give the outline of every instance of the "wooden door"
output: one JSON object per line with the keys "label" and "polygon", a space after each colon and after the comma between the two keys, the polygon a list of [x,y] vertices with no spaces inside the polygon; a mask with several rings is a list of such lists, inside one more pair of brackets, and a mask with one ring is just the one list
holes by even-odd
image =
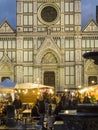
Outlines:
{"label": "wooden door", "polygon": [[48,71],[44,73],[44,85],[53,86],[55,86],[55,73],[53,71],[49,71],[48,73]]}

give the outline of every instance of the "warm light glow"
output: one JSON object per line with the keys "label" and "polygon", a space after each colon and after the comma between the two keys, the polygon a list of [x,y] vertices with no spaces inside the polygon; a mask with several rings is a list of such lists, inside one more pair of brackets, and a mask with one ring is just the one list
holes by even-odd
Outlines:
{"label": "warm light glow", "polygon": [[3,92],[3,96],[6,96],[5,92],[4,94]]}
{"label": "warm light glow", "polygon": [[93,84],[96,82],[93,80],[90,82]]}
{"label": "warm light glow", "polygon": [[18,90],[19,93],[21,93],[21,90]]}
{"label": "warm light glow", "polygon": [[24,93],[26,91],[23,90],[22,92]]}
{"label": "warm light glow", "polygon": [[68,92],[68,89],[65,89],[65,92]]}
{"label": "warm light glow", "polygon": [[79,90],[82,86],[80,85],[78,86]]}
{"label": "warm light glow", "polygon": [[28,93],[28,89],[27,89],[23,91],[25,95],[26,94]]}
{"label": "warm light glow", "polygon": [[50,90],[50,94],[54,94],[54,92],[51,88]]}
{"label": "warm light glow", "polygon": [[34,93],[35,93],[34,89],[33,92]]}
{"label": "warm light glow", "polygon": [[36,93],[39,95],[40,95],[40,92]]}
{"label": "warm light glow", "polygon": [[67,110],[64,112],[67,114],[70,112]]}
{"label": "warm light glow", "polygon": [[75,96],[75,93],[74,92],[70,93],[73,95],[71,96]]}
{"label": "warm light glow", "polygon": [[17,90],[15,90],[15,93],[17,93]]}
{"label": "warm light glow", "polygon": [[78,91],[81,93],[83,93],[87,91],[88,89],[89,88],[85,88],[81,90]]}
{"label": "warm light glow", "polygon": [[88,88],[93,91],[93,87]]}

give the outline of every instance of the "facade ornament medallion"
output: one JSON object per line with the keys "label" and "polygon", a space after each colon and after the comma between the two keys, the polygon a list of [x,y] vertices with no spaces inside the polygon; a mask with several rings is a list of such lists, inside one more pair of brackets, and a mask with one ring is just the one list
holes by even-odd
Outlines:
{"label": "facade ornament medallion", "polygon": [[46,3],[41,5],[38,10],[38,17],[41,22],[42,23],[48,25],[54,24],[59,20],[60,12],[59,7],[55,4],[48,2]]}

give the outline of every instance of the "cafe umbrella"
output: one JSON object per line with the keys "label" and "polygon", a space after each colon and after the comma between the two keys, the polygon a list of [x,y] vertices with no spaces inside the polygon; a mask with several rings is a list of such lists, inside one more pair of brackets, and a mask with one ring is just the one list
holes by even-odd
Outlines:
{"label": "cafe umbrella", "polygon": [[1,82],[0,83],[0,93],[3,94],[9,94],[7,93],[11,94],[12,98],[13,101],[14,99],[14,88],[16,85],[16,83],[9,79],[6,79]]}

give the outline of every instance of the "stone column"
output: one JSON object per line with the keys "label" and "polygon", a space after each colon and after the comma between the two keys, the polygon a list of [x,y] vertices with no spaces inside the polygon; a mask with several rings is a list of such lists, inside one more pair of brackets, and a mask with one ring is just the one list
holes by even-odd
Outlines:
{"label": "stone column", "polygon": [[59,80],[60,84],[59,83],[60,87],[60,89],[59,87],[60,91],[64,91],[65,84],[64,83],[64,76],[65,78],[64,73],[64,67],[61,66],[59,70],[59,76],[60,82]]}
{"label": "stone column", "polygon": [[23,83],[23,66],[21,65],[17,66],[16,67],[16,77],[17,83]]}

